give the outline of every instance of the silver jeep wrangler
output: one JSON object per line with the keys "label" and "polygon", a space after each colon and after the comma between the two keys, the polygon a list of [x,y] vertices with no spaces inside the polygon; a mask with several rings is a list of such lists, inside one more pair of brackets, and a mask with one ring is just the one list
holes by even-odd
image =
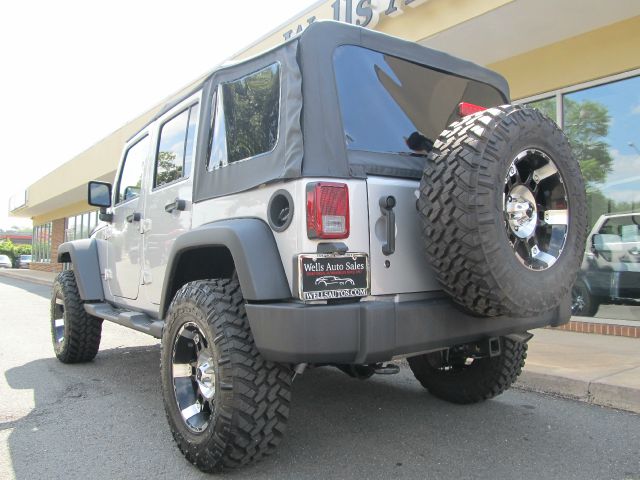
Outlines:
{"label": "silver jeep wrangler", "polygon": [[161,378],[167,419],[181,452],[202,471],[218,471],[244,465],[272,452],[284,435],[289,411],[292,380],[308,367],[332,365],[359,379],[398,371],[392,360],[405,357],[417,380],[434,395],[452,402],[471,403],[491,398],[509,388],[523,368],[530,329],[567,322],[570,314],[570,292],[585,249],[586,205],[583,180],[563,132],[537,110],[509,104],[508,84],[500,75],[447,54],[361,28],[333,22],[316,22],[295,38],[252,59],[214,69],[187,94],[174,99],[126,143],[114,184],[89,182],[88,203],[101,208],[101,224],[89,239],[64,243],[57,260],[71,265],[55,282],[51,304],[51,329],[55,354],[64,363],[92,361],[98,351],[103,319],[161,338]]}

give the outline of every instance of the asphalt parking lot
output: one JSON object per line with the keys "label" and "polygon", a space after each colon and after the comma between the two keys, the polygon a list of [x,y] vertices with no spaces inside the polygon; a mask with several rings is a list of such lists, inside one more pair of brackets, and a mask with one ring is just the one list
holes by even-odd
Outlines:
{"label": "asphalt parking lot", "polygon": [[[276,454],[254,466],[226,475],[231,478],[325,478],[433,478],[640,479],[640,416],[553,397],[514,390],[483,404],[463,407],[444,403],[428,395],[404,368],[398,375],[361,381],[351,379],[333,368],[309,370],[294,382],[292,410],[287,437]],[[48,317],[49,287],[0,277],[0,479],[215,478],[201,473],[187,463],[174,445],[165,419],[159,384],[159,344],[155,339],[105,322],[101,352],[91,364],[68,366],[57,362],[50,347]]]}

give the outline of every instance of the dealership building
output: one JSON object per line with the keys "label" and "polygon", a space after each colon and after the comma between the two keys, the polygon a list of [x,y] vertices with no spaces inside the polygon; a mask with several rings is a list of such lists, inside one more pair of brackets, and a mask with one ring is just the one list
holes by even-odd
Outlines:
{"label": "dealership building", "polygon": [[[247,58],[276,45],[296,34],[315,21],[329,19],[355,24],[449,53],[485,66],[502,74],[509,81],[512,102],[534,105],[552,118],[565,130],[580,161],[588,184],[589,219],[590,227],[600,222],[608,235],[616,233],[629,240],[640,241],[637,220],[640,214],[640,2],[636,0],[323,0],[316,3],[237,54],[236,59]],[[29,186],[25,192],[13,197],[9,205],[11,215],[33,219],[33,270],[60,271],[63,266],[56,263],[57,248],[64,241],[88,237],[98,221],[97,212],[86,203],[87,182],[91,180],[113,181],[125,142],[162,109],[162,103],[132,121]],[[620,225],[600,221],[605,214],[618,213],[638,213],[631,222],[619,221]],[[628,319],[640,320],[640,315],[634,311]]]}

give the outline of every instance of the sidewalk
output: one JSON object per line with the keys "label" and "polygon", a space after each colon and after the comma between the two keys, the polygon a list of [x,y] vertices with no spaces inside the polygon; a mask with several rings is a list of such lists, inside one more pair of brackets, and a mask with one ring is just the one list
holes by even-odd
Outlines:
{"label": "sidewalk", "polygon": [[52,285],[57,274],[53,272],[48,272],[26,269],[0,269],[0,277],[7,277],[31,282],[43,285]]}
{"label": "sidewalk", "polygon": [[[640,339],[594,334],[590,334],[548,329],[539,329],[532,331],[534,338],[530,341],[526,366],[516,385],[517,388],[561,396],[599,405],[627,410],[640,413]],[[57,274],[32,270],[0,269],[0,277],[9,277],[46,285],[51,285]]]}
{"label": "sidewalk", "polygon": [[528,355],[525,368],[516,385],[522,389],[554,394],[595,404],[627,410],[640,413],[640,339],[593,334],[577,333],[547,329],[538,329],[533,331],[534,337],[529,343]]}

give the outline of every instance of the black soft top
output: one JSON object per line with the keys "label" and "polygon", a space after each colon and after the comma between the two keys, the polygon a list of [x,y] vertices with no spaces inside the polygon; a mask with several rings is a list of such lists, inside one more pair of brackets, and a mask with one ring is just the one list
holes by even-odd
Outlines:
{"label": "black soft top", "polygon": [[[333,21],[316,21],[301,33],[274,48],[249,59],[233,64],[220,66],[197,82],[189,92],[171,100],[155,118],[159,117],[180,101],[199,89],[203,89],[203,107],[198,138],[199,156],[194,173],[195,177],[194,201],[198,201],[239,192],[273,181],[306,177],[364,178],[371,172],[361,166],[362,158],[357,166],[350,163],[345,143],[334,71],[333,54],[336,48],[343,45],[354,45],[402,58],[433,69],[490,85],[502,94],[505,103],[509,102],[509,89],[506,80],[497,73],[468,61],[391,36],[359,27]],[[218,84],[237,79],[276,62],[280,65],[281,90],[278,140],[274,150],[247,160],[234,163],[210,172],[206,168],[211,121],[211,99]],[[415,178],[420,174],[423,159],[408,156],[404,165],[396,159],[394,165],[385,174]]]}

